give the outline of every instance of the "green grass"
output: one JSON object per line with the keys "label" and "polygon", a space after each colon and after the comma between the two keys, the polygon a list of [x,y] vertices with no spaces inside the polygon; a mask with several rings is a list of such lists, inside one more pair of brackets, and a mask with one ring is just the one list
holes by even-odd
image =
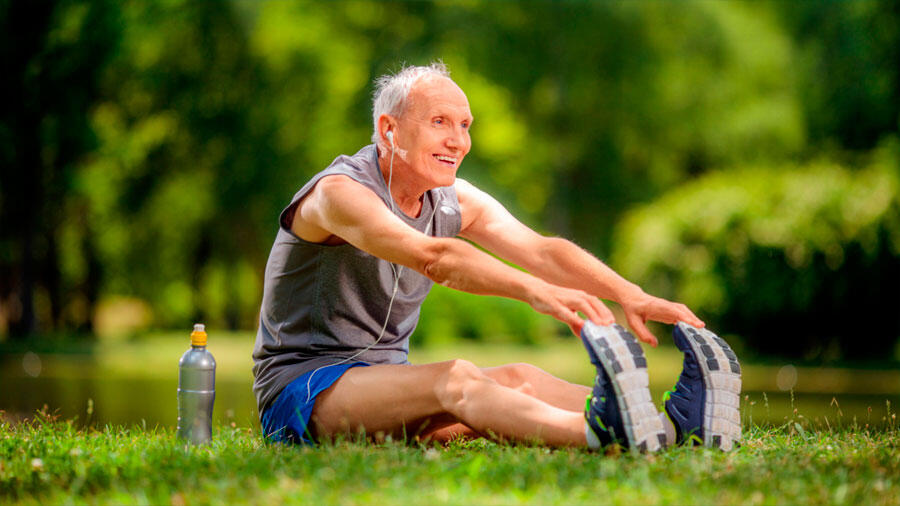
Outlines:
{"label": "green grass", "polygon": [[896,426],[876,432],[857,427],[819,427],[801,418],[778,427],[748,427],[742,448],[730,453],[694,448],[678,448],[650,456],[611,452],[604,455],[576,449],[554,450],[537,446],[515,446],[482,441],[458,442],[445,446],[410,444],[388,441],[379,444],[347,441],[309,448],[268,445],[250,428],[218,426],[211,446],[196,448],[180,446],[171,429],[117,428],[82,428],[39,414],[32,422],[15,425],[0,421],[0,503],[195,504],[227,504],[247,502],[266,504],[596,504],[766,504],[829,503],[900,504],[900,448]]}

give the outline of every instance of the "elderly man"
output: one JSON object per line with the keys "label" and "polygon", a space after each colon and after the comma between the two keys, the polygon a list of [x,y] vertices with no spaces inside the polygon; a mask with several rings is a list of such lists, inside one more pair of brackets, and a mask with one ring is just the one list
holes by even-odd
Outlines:
{"label": "elderly man", "polygon": [[[441,63],[423,67],[409,67],[376,81],[373,143],[352,156],[341,156],[302,187],[280,215],[280,227],[267,264],[259,327],[254,353],[255,390],[264,433],[273,440],[312,443],[315,439],[356,432],[444,440],[460,435],[539,441],[553,446],[600,446],[615,443],[651,451],[680,440],[727,448],[741,433],[736,411],[741,375],[730,366],[731,350],[685,306],[648,295],[570,241],[541,236],[518,221],[496,200],[455,175],[471,146],[469,130],[473,119],[466,96]],[[484,369],[464,360],[416,365],[408,364],[408,341],[417,323],[421,304],[434,282],[468,293],[516,298],[567,324],[584,342],[598,373],[593,388],[571,384],[525,363]],[[644,356],[635,338],[620,326],[600,298],[618,301],[639,340],[655,346],[657,341],[644,325],[647,320],[676,324],[675,341],[685,353],[685,369],[666,401],[666,418],[651,404]],[[457,237],[466,239],[527,271],[515,269]]]}

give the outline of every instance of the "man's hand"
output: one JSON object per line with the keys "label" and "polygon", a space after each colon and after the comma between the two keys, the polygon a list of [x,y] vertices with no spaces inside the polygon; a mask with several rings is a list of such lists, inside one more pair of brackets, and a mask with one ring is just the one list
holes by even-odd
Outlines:
{"label": "man's hand", "polygon": [[671,302],[664,299],[641,292],[641,293],[621,300],[620,303],[624,311],[628,324],[640,340],[656,347],[658,343],[657,339],[645,326],[646,321],[651,320],[671,324],[683,321],[695,327],[702,328],[706,324],[701,320],[684,304]]}
{"label": "man's hand", "polygon": [[531,306],[537,311],[551,316],[567,324],[575,335],[579,335],[585,322],[577,313],[580,312],[593,322],[600,325],[610,325],[616,322],[612,312],[596,297],[581,290],[562,287],[544,282],[540,282],[535,285],[528,299]]}

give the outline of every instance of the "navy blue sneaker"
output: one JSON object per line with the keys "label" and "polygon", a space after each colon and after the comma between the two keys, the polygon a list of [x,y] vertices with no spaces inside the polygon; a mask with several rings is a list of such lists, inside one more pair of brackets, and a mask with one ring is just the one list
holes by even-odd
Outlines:
{"label": "navy blue sneaker", "polygon": [[735,354],[725,341],[707,329],[698,329],[679,321],[673,331],[674,343],[684,354],[683,370],[675,387],[664,394],[664,409],[675,428],[677,444],[692,443],[728,451],[740,440],[741,432],[739,409],[741,386],[741,369]]}
{"label": "navy blue sneaker", "polygon": [[581,338],[597,371],[592,393],[588,396],[585,411],[586,423],[602,447],[616,442],[625,447],[643,452],[659,450],[666,442],[664,428],[658,412],[652,402],[648,386],[647,363],[642,350],[635,337],[619,325],[600,326],[587,321],[581,333]]}

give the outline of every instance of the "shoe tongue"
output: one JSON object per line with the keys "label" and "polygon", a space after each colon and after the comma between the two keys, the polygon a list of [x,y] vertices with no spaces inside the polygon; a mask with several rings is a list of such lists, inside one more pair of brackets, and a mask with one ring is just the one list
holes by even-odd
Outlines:
{"label": "shoe tongue", "polygon": [[627,441],[623,423],[621,416],[614,389],[605,374],[598,376],[598,383],[601,387],[600,389],[603,393],[601,398],[598,403],[598,409],[602,414],[602,418],[614,439],[618,439],[623,443],[627,445]]}
{"label": "shoe tongue", "polygon": [[692,379],[697,379],[701,378],[701,373],[698,361],[693,351],[689,349],[685,354],[682,374],[687,375]]}
{"label": "shoe tongue", "polygon": [[702,380],[700,368],[692,351],[688,349],[685,353],[683,364],[683,369],[675,386],[675,391],[683,396],[691,393],[690,387],[688,386]]}

